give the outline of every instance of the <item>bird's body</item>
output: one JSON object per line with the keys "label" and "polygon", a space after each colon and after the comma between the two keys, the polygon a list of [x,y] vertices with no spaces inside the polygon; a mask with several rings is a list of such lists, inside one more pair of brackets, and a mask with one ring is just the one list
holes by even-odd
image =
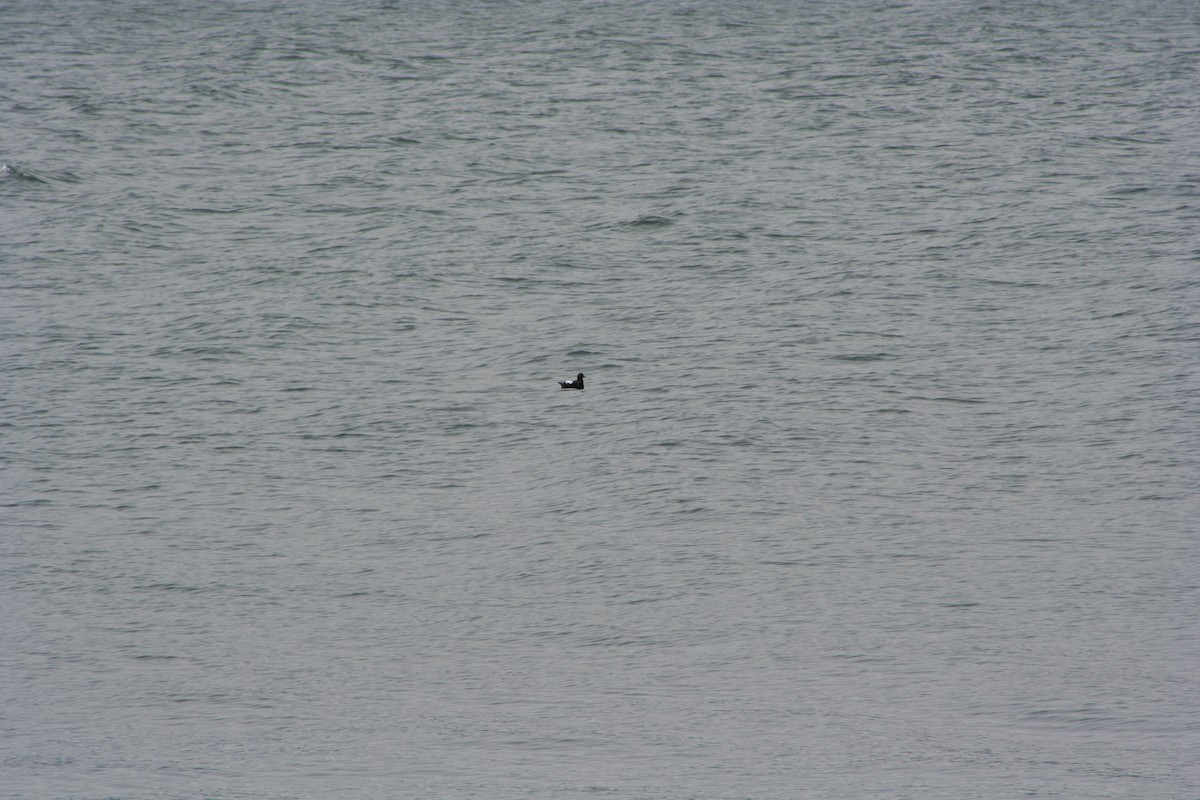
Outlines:
{"label": "bird's body", "polygon": [[574,381],[566,381],[568,382],[561,381],[559,382],[562,389],[573,389],[584,390],[584,373],[579,373]]}

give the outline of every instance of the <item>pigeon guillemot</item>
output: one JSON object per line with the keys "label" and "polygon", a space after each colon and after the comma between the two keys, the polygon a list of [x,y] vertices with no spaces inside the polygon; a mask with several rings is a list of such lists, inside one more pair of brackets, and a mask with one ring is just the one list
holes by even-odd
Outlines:
{"label": "pigeon guillemot", "polygon": [[574,381],[565,382],[561,381],[559,382],[562,389],[575,389],[584,390],[584,373],[579,373]]}

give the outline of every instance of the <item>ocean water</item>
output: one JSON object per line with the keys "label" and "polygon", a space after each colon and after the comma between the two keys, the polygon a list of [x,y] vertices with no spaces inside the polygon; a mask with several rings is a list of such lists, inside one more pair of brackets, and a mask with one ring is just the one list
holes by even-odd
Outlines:
{"label": "ocean water", "polygon": [[[4,800],[382,800],[394,798],[796,800],[1200,797],[1199,500],[1200,467],[1200,14],[1185,0],[604,2],[20,1],[0,5],[0,792]],[[585,392],[557,388],[582,370]]]}

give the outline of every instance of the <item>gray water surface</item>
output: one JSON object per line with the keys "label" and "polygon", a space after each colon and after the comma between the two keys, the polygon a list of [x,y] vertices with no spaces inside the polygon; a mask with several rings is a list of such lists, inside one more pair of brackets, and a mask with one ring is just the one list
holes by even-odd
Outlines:
{"label": "gray water surface", "polygon": [[[74,2],[0,5],[0,797],[86,800],[491,798],[677,800],[1104,798],[1195,800],[1200,794],[1197,502],[1200,338],[1200,22],[1193,2],[610,2]],[[585,392],[556,387],[582,370]]]}

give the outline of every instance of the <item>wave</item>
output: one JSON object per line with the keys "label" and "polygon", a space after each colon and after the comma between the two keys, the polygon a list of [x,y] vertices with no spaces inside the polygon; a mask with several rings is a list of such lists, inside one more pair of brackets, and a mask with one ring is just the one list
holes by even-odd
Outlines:
{"label": "wave", "polygon": [[78,177],[68,172],[46,172],[12,164],[0,163],[0,180],[10,180],[41,184],[49,184],[57,182],[65,182],[74,183],[79,181]]}

